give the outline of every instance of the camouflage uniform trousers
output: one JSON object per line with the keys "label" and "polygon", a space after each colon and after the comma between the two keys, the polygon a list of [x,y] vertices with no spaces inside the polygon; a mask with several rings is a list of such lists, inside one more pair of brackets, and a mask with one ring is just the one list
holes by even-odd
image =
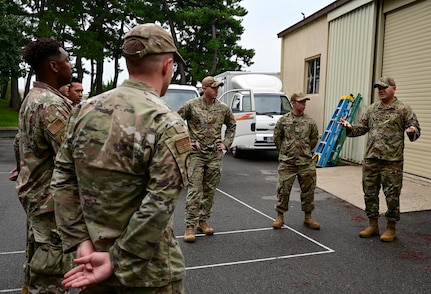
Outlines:
{"label": "camouflage uniform trousers", "polygon": [[379,195],[380,187],[382,187],[386,200],[388,210],[385,214],[386,218],[391,221],[400,221],[399,197],[402,189],[403,171],[403,161],[389,161],[377,159],[364,159],[363,164],[363,170],[362,181],[365,204],[365,211],[368,218],[373,219],[377,219],[379,216]]}
{"label": "camouflage uniform trousers", "polygon": [[311,162],[307,165],[296,165],[280,160],[278,168],[277,201],[274,209],[279,213],[284,213],[288,211],[289,205],[288,207],[292,187],[297,176],[301,191],[300,198],[302,211],[307,212],[312,212],[314,209],[314,194],[316,186],[316,170],[315,163]]}
{"label": "camouflage uniform trousers", "polygon": [[86,288],[80,293],[89,294],[102,294],[100,293],[107,294],[184,294],[183,280],[182,280],[172,282],[165,286],[161,287],[146,288],[138,287],[110,286],[103,285],[103,281],[101,284]]}
{"label": "camouflage uniform trousers", "polygon": [[54,212],[50,212],[34,217],[28,219],[27,239],[26,262],[24,266],[25,276],[24,287],[21,293],[51,293],[55,294],[64,293],[69,293],[68,289],[64,287],[61,283],[63,279],[63,275],[69,270],[73,268],[73,258],[75,253],[67,254],[63,254],[61,240],[56,228]]}
{"label": "camouflage uniform trousers", "polygon": [[215,191],[220,182],[222,170],[222,151],[216,151],[205,153],[199,151],[191,152],[191,157],[188,173],[189,183],[186,200],[185,219],[185,226],[196,226],[200,220],[202,221],[206,221],[210,218],[214,201],[214,197]]}

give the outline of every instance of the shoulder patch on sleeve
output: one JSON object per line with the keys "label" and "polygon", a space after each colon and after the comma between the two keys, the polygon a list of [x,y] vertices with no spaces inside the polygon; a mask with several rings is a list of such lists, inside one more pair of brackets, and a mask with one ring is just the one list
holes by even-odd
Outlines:
{"label": "shoulder patch on sleeve", "polygon": [[175,141],[176,148],[179,153],[181,154],[187,152],[191,150],[191,144],[188,136],[179,139]]}
{"label": "shoulder patch on sleeve", "polygon": [[65,127],[65,123],[60,119],[56,119],[55,121],[48,126],[48,130],[51,134],[56,135],[57,132],[61,130]]}

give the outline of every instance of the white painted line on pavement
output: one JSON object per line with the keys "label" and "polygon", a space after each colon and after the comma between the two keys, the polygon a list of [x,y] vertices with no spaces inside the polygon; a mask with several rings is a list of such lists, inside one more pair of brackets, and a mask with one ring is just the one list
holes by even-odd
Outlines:
{"label": "white painted line on pavement", "polygon": [[9,252],[0,252],[0,255],[5,255],[18,254],[22,254],[26,252],[24,251],[13,251]]}
{"label": "white painted line on pavement", "polygon": [[274,260],[293,258],[307,256],[317,255],[331,253],[333,253],[329,251],[322,251],[318,252],[315,252],[299,254],[288,255],[284,256],[272,257],[257,259],[246,260],[234,262],[221,263],[217,264],[213,264],[198,266],[186,267],[186,270],[190,270],[201,269],[218,267],[235,265],[252,263],[269,261]]}
{"label": "white painted line on pavement", "polygon": [[[259,228],[255,229],[251,229],[239,230],[232,231],[218,232],[214,233],[214,235],[218,235],[233,234],[249,232],[263,231],[270,230],[274,230],[271,228]],[[206,236],[206,235],[202,233],[198,233],[194,235],[197,237],[202,236]],[[177,239],[180,239],[184,237],[185,236],[176,236]]]}
{"label": "white painted line on pavement", "polygon": [[[217,188],[216,190],[243,205],[252,210],[273,221],[276,220],[253,207],[244,202],[225,192]],[[284,225],[283,227],[284,227],[292,231],[306,239],[327,250],[332,252],[336,252],[335,251],[324,245],[313,239],[294,229],[288,226]]]}
{"label": "white painted line on pavement", "polygon": [[[288,229],[293,232],[324,249],[326,250],[324,251],[311,252],[305,253],[280,256],[263,258],[221,263],[217,264],[212,264],[186,267],[186,270],[191,270],[211,268],[218,267],[236,265],[252,263],[269,261],[300,257],[318,255],[330,253],[334,253],[336,251],[324,245],[300,232],[288,226],[284,225],[283,228]],[[252,210],[261,215],[271,220],[275,219],[267,215],[255,208],[242,201],[227,193],[217,188],[217,191]],[[273,230],[273,228],[260,228],[256,229],[249,229],[232,231],[220,232],[214,234],[214,235],[233,234],[258,231]],[[206,236],[203,234],[196,234],[196,236]],[[183,238],[183,236],[177,236],[178,239]]]}

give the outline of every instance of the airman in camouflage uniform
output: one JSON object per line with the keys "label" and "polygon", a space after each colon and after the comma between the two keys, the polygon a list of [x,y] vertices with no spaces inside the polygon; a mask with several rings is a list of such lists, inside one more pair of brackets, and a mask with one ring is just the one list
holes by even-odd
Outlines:
{"label": "airman in camouflage uniform", "polygon": [[359,237],[368,238],[379,233],[378,221],[379,213],[379,192],[381,186],[385,195],[388,210],[385,214],[388,221],[386,229],[379,239],[383,241],[392,241],[396,238],[395,223],[400,220],[399,199],[402,187],[403,171],[404,132],[406,132],[411,142],[417,140],[420,135],[420,126],[416,116],[411,107],[403,103],[395,97],[396,85],[393,77],[381,77],[373,88],[378,88],[380,101],[370,105],[357,125],[352,125],[343,119],[339,122],[345,127],[347,136],[354,137],[368,133],[367,147],[363,163],[363,174],[362,179],[366,214],[370,221],[370,225],[364,230],[359,233]]}
{"label": "airman in camouflage uniform", "polygon": [[130,78],[115,89],[83,101],[73,110],[66,134],[66,138],[58,154],[52,182],[58,226],[63,240],[64,250],[68,252],[77,248],[77,267],[65,275],[64,284],[73,287],[87,287],[83,293],[183,293],[183,278],[185,274],[185,264],[181,250],[173,232],[172,217],[180,192],[188,183],[186,165],[191,147],[189,135],[184,120],[160,99],[165,93],[171,80],[174,60],[183,62],[171,37],[161,26],[153,24],[143,24],[135,27],[125,35],[123,49]]}
{"label": "airman in camouflage uniform", "polygon": [[301,189],[300,197],[302,210],[305,214],[304,225],[313,229],[319,229],[321,225],[311,218],[311,213],[314,209],[314,193],[316,185],[316,170],[315,163],[312,159],[313,151],[318,142],[318,129],[315,121],[304,112],[306,105],[306,101],[311,100],[299,91],[291,95],[292,111],[286,114],[278,120],[274,130],[274,141],[279,152],[277,195],[278,200],[275,206],[277,213],[277,217],[271,226],[275,229],[280,229],[284,224],[284,214],[288,209],[290,194],[295,178],[297,178]]}
{"label": "airman in camouflage uniform", "polygon": [[20,169],[16,184],[19,199],[27,215],[28,228],[25,271],[25,281],[23,293],[67,293],[66,288],[61,283],[63,274],[72,268],[72,258],[63,255],[54,215],[54,202],[50,187],[50,183],[54,166],[55,156],[64,137],[64,132],[72,106],[70,101],[63,96],[58,90],[62,86],[70,81],[72,68],[66,51],[61,47],[60,43],[52,39],[40,39],[29,44],[24,50],[23,58],[36,71],[36,80],[33,87],[23,101],[19,116],[19,133],[14,144],[19,146]]}
{"label": "airman in camouflage uniform", "polygon": [[[223,84],[210,75],[202,80],[203,96],[187,101],[177,112],[187,121],[192,143],[193,152],[191,154],[191,161],[189,169],[189,176],[190,184],[187,191],[185,220],[186,230],[184,237],[184,241],[192,243],[195,239],[194,229],[197,224],[197,229],[207,235],[213,235],[214,229],[208,226],[207,222],[211,215],[215,191],[220,181],[222,169],[222,160],[223,152],[230,148],[234,138],[236,127],[236,122],[233,114],[230,108],[226,105],[217,100],[218,88]],[[223,141],[221,131],[224,124],[226,128]]]}

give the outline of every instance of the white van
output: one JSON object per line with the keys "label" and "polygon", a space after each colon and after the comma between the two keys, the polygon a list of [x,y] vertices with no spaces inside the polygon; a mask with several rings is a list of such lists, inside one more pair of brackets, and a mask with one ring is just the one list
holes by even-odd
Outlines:
{"label": "white van", "polygon": [[274,142],[273,135],[275,126],[279,118],[291,111],[292,108],[288,97],[285,93],[281,92],[282,87],[282,83],[276,74],[265,74],[237,72],[225,72],[215,77],[226,84],[219,91],[219,100],[229,106],[233,112],[237,122],[236,134],[231,149],[234,157],[240,157],[240,152],[248,150],[277,150]]}
{"label": "white van", "polygon": [[198,91],[196,87],[188,85],[187,85],[170,84],[165,95],[161,97],[173,110],[178,111],[179,108],[187,101],[200,96]]}

